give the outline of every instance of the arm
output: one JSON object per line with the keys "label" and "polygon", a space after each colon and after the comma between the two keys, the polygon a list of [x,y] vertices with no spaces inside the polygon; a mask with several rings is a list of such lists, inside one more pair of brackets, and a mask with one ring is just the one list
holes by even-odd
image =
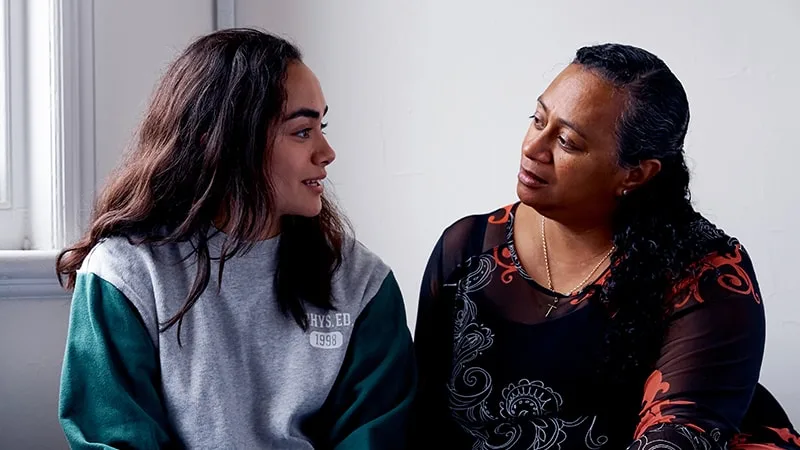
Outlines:
{"label": "arm", "polygon": [[331,419],[332,423],[325,448],[346,449],[405,449],[410,407],[416,386],[416,373],[411,338],[407,325],[404,303],[394,276],[390,273],[377,293],[357,319],[341,371],[323,410],[323,416]]}
{"label": "arm", "polygon": [[73,297],[60,389],[59,418],[71,449],[156,449],[169,447],[166,418],[158,390],[160,375],[156,350],[136,310],[116,287],[95,275],[82,273],[78,277]]}
{"label": "arm", "polygon": [[758,381],[765,341],[765,319],[755,275],[745,252],[738,245],[730,254],[716,256],[709,260],[705,270],[677,303],[656,368],[646,382],[641,420],[629,449],[643,450],[662,447],[666,442],[674,449],[693,449],[697,448],[722,449],[737,431],[747,410]]}
{"label": "arm", "polygon": [[420,443],[436,429],[440,435],[442,426],[449,422],[450,413],[446,389],[452,356],[452,303],[447,301],[443,297],[449,290],[443,286],[442,249],[444,239],[440,239],[433,250],[424,273],[421,285],[414,339],[415,352],[417,359],[419,378],[419,388],[414,402],[412,428],[413,440]]}
{"label": "arm", "polygon": [[414,402],[412,426],[412,448],[426,448],[430,446],[429,435],[435,435],[451,441],[451,447],[470,446],[469,442],[455,442],[465,435],[452,417],[448,386],[451,382],[453,363],[456,285],[468,272],[470,259],[482,252],[487,244],[487,225],[500,225],[504,233],[500,237],[505,238],[505,227],[513,204],[494,214],[504,213],[503,217],[490,215],[475,215],[464,217],[445,229],[432,250],[424,272],[420,290],[414,341],[419,377],[419,388]]}

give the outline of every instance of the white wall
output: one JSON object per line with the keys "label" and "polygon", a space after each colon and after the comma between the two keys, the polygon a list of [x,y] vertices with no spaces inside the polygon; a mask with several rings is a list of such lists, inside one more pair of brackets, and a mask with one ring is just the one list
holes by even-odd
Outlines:
{"label": "white wall", "polygon": [[[791,342],[800,338],[800,309],[792,304],[793,255],[800,253],[800,243],[789,236],[800,224],[792,199],[799,191],[792,174],[798,159],[792,147],[793,106],[800,103],[797,61],[790,58],[800,37],[800,4],[793,0],[774,0],[757,8],[743,1],[674,1],[664,8],[653,2],[523,2],[495,1],[491,7],[472,2],[410,0],[405,2],[236,0],[238,25],[256,25],[290,35],[305,50],[307,61],[320,77],[331,107],[329,135],[339,155],[331,171],[338,195],[363,241],[395,268],[407,301],[409,324],[413,327],[419,278],[432,245],[444,227],[464,214],[486,211],[513,200],[519,146],[536,97],[581,44],[620,40],[642,46],[663,57],[686,85],[694,116],[687,146],[695,168],[694,192],[699,208],[745,242],[756,262],[768,313],[769,336],[762,380],[778,395],[796,422],[800,424],[800,390],[791,383],[800,366]],[[211,0],[95,0],[94,7],[96,180],[101,184],[127,144],[154,84],[165,63],[192,38],[212,29]],[[56,417],[58,386],[69,304],[66,296],[49,298],[0,299],[0,448],[51,449],[66,448]]]}
{"label": "white wall", "polygon": [[[213,27],[212,0],[135,0],[96,0],[94,4],[94,33],[95,129],[96,157],[94,162],[98,185],[102,183],[128,143],[156,80],[167,62],[194,37],[211,31]],[[0,291],[0,449],[67,449],[57,418],[58,387],[69,311],[69,299],[65,296],[41,298],[9,298]]]}
{"label": "white wall", "polygon": [[686,86],[693,115],[686,148],[694,171],[693,189],[697,207],[747,246],[755,261],[768,315],[768,338],[762,381],[778,396],[796,422],[800,423],[800,390],[794,378],[800,373],[800,359],[793,343],[800,339],[800,310],[794,290],[800,241],[792,236],[800,226],[800,214],[794,204],[799,191],[795,171],[800,159],[795,145],[796,105],[800,104],[800,64],[795,57],[800,39],[800,4],[795,0],[772,0],[755,7],[748,1],[565,1],[422,1],[386,2],[343,0],[337,2],[238,0],[237,25],[258,26],[288,36],[303,48],[307,62],[320,78],[330,107],[328,135],[339,155],[330,172],[339,197],[363,241],[394,267],[406,299],[410,326],[415,323],[417,290],[428,254],[443,228],[465,214],[488,211],[514,201],[520,144],[538,95],[570,60],[579,46],[610,41],[629,43],[649,49],[664,59]]}
{"label": "white wall", "polygon": [[95,69],[96,147],[97,151],[96,168],[98,187],[103,185],[108,174],[118,163],[121,150],[130,142],[152,92],[157,79],[170,61],[193,39],[211,31],[213,27],[213,0],[173,0],[165,1],[95,0]]}
{"label": "white wall", "polygon": [[69,300],[65,298],[50,298],[46,299],[0,299],[0,449],[68,449],[57,420],[58,387],[69,313]]}

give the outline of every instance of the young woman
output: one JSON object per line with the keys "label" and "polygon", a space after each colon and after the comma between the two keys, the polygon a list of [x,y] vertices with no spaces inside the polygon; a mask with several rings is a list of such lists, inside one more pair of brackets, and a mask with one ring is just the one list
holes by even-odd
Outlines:
{"label": "young woman", "polygon": [[764,309],[752,263],[742,245],[702,217],[691,205],[683,144],[690,119],[685,89],[661,59],[636,47],[610,44],[579,49],[573,63],[560,73],[539,98],[523,143],[517,190],[519,202],[486,214],[466,217],[449,227],[435,246],[423,281],[415,339],[421,376],[415,420],[422,446],[429,431],[448,441],[451,449],[725,449],[800,448],[800,439],[778,404],[758,382],[765,339]]}
{"label": "young woman", "polygon": [[91,224],[83,239],[60,254],[56,268],[74,293],[62,376],[59,416],[71,448],[260,448],[305,449],[318,448],[377,449],[404,448],[409,406],[416,383],[411,339],[398,286],[389,267],[346,233],[343,221],[323,192],[326,169],[335,156],[323,133],[327,106],[318,80],[302,61],[299,51],[286,41],[253,29],[220,30],[197,40],[169,67],[154,95],[139,132],[136,146],[100,195]]}

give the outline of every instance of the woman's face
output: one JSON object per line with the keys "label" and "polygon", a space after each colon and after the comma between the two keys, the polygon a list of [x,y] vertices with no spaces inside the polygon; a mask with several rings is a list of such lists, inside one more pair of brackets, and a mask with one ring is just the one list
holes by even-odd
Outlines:
{"label": "woman's face", "polygon": [[538,99],[536,110],[522,145],[521,167],[518,177],[517,192],[521,201],[547,216],[581,221],[608,220],[616,204],[616,199],[629,184],[630,170],[622,168],[618,162],[616,124],[625,107],[625,93],[600,77],[578,65],[572,64],[559,74]]}
{"label": "woman's face", "polygon": [[318,80],[311,70],[304,64],[297,62],[289,66],[285,85],[286,95],[286,102],[283,115],[275,126],[276,134],[269,162],[274,193],[276,216],[293,215],[312,217],[319,214],[322,207],[323,181],[326,177],[326,168],[335,158],[335,152],[328,143],[323,131],[325,125],[322,121],[327,111],[327,105]]}

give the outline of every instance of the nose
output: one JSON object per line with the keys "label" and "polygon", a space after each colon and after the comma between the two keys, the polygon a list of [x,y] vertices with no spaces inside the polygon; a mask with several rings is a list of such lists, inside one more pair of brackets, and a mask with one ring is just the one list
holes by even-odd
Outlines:
{"label": "nose", "polygon": [[539,131],[539,130],[532,129],[525,137],[522,147],[522,155],[528,158],[547,165],[553,161],[553,157],[550,142],[547,136],[546,130]]}
{"label": "nose", "polygon": [[314,163],[317,165],[326,166],[330,164],[335,160],[336,156],[335,152],[326,139],[323,138],[321,141],[320,146],[315,152],[314,159]]}

